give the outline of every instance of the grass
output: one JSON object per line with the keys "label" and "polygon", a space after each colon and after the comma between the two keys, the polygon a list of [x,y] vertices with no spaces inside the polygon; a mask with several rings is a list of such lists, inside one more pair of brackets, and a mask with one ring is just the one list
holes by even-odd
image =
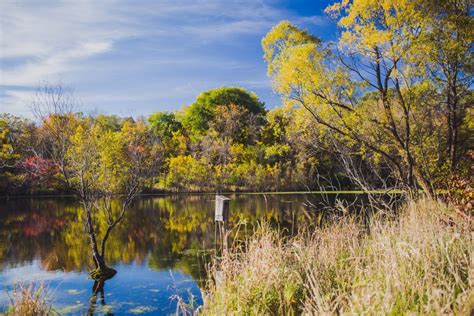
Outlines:
{"label": "grass", "polygon": [[[349,216],[341,217],[324,227],[289,238],[265,225],[261,225],[252,237],[245,242],[243,247],[235,248],[224,254],[219,264],[214,264],[209,271],[208,283],[202,313],[206,315],[238,315],[347,314],[390,315],[413,314],[453,314],[470,315],[474,309],[474,250],[472,221],[444,205],[429,199],[407,204],[397,217],[377,216],[364,226],[356,218]],[[214,275],[221,275],[216,282]]]}
{"label": "grass", "polygon": [[31,283],[27,285],[23,283],[18,283],[13,286],[12,296],[10,297],[11,303],[6,312],[6,315],[38,316],[49,315],[53,315],[55,314],[48,299],[49,295],[43,283],[34,285],[36,284]]}

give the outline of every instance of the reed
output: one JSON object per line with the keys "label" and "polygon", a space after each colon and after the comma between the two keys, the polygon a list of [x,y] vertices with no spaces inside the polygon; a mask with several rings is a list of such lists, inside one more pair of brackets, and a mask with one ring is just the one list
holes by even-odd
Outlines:
{"label": "reed", "polygon": [[[474,251],[472,219],[462,216],[453,209],[441,203],[429,200],[408,203],[397,216],[373,216],[369,223],[363,224],[352,216],[344,216],[321,228],[289,238],[263,224],[256,231],[241,247],[236,247],[224,254],[222,260],[210,267],[202,313],[207,315],[238,314],[252,315],[335,314],[461,314],[470,315],[474,310]],[[215,276],[218,270],[222,271],[217,283]]]}
{"label": "reed", "polygon": [[49,295],[48,292],[43,283],[36,284],[32,283],[27,284],[23,283],[14,284],[12,293],[10,297],[11,303],[6,312],[7,315],[37,316],[50,315],[55,314],[48,299]]}

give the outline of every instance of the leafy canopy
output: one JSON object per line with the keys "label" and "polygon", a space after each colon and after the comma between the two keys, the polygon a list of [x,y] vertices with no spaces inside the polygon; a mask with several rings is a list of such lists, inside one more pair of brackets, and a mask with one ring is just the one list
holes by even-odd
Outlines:
{"label": "leafy canopy", "polygon": [[183,117],[183,125],[188,128],[195,134],[199,134],[205,131],[209,128],[209,122],[214,120],[216,108],[219,106],[229,106],[232,104],[242,107],[254,114],[264,114],[265,110],[264,103],[260,101],[256,94],[241,88],[235,87],[222,87],[211,90],[201,93],[197,98],[195,102],[185,109]]}

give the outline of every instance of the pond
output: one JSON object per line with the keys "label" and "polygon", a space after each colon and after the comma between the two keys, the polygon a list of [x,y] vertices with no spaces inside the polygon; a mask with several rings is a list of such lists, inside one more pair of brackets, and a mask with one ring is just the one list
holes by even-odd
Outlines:
{"label": "pond", "polygon": [[[208,263],[207,250],[215,249],[214,194],[190,195],[140,196],[128,211],[124,220],[112,233],[107,247],[107,263],[118,271],[117,275],[106,282],[104,288],[96,295],[92,294],[94,282],[87,275],[92,266],[89,241],[84,229],[81,206],[71,198],[30,198],[0,199],[0,313],[9,305],[12,285],[19,282],[43,282],[50,293],[55,310],[61,313],[74,314],[92,313],[97,314],[170,314],[175,312],[179,297],[196,306],[202,304],[201,290],[205,275],[205,268]],[[264,220],[291,233],[296,231],[302,223],[313,219],[314,212],[307,205],[308,201],[315,203],[323,198],[310,194],[273,194],[265,195],[243,194],[230,194],[230,228],[240,223],[240,234],[254,230],[254,223]]]}

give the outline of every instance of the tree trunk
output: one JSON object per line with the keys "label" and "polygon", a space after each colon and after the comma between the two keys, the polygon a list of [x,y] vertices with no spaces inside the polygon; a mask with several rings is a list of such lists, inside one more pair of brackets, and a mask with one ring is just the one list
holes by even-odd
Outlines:
{"label": "tree trunk", "polygon": [[96,268],[102,271],[106,271],[107,267],[104,259],[101,255],[97,253],[93,253],[93,257]]}
{"label": "tree trunk", "polygon": [[[451,166],[451,170],[455,170],[457,163],[457,154],[458,132],[458,115],[457,111],[458,111],[457,97],[458,96],[454,95],[452,100],[452,104],[450,107],[450,120],[449,124],[450,128],[449,129],[451,133],[450,138],[451,141],[449,150]],[[453,87],[453,93],[457,93],[455,87]]]}
{"label": "tree trunk", "polygon": [[100,254],[99,254],[97,242],[96,238],[92,221],[91,212],[91,207],[86,201],[84,204],[86,215],[87,231],[90,239],[92,251],[93,260],[96,267],[96,268],[100,268],[103,264],[103,258],[101,258]]}
{"label": "tree trunk", "polygon": [[415,165],[413,169],[415,177],[418,183],[423,190],[427,197],[431,198],[435,198],[435,193],[431,182],[425,178],[419,169],[418,166]]}
{"label": "tree trunk", "polygon": [[92,256],[95,266],[95,270],[91,271],[91,277],[94,279],[102,280],[110,278],[114,276],[116,272],[115,270],[110,268],[106,265],[104,257],[99,251],[96,237],[92,221],[91,211],[91,207],[88,203],[84,203],[86,214],[87,229],[91,244],[92,252]]}

